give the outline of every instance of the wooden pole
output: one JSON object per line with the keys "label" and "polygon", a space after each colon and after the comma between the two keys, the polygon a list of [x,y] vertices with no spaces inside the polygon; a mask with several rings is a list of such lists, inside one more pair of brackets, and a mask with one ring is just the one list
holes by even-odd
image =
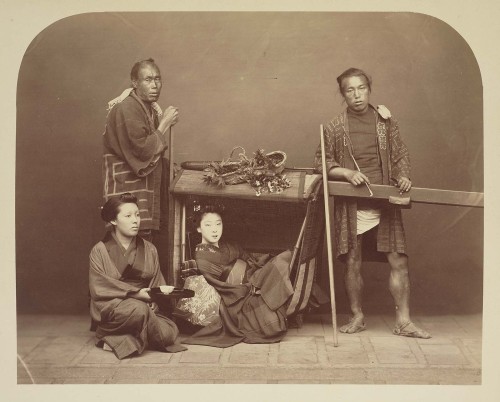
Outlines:
{"label": "wooden pole", "polygon": [[293,266],[297,257],[299,248],[302,241],[307,219],[307,217],[305,217],[296,243],[294,247],[294,248],[289,267],[289,271],[290,273],[293,268]]}
{"label": "wooden pole", "polygon": [[174,177],[173,159],[174,151],[173,153],[174,143],[173,144],[174,134],[172,127],[169,127],[169,134],[168,156],[169,160],[169,173],[167,193],[168,203],[168,238],[168,260],[169,260],[167,277],[166,279],[168,284],[174,284],[175,280],[175,271],[176,267],[173,260],[175,255],[174,250],[174,241],[175,219],[175,202],[171,189]]}
{"label": "wooden pole", "polygon": [[[411,203],[419,203],[439,205],[456,206],[480,208],[484,208],[484,194],[479,192],[471,192],[448,190],[412,187],[408,195],[411,196]],[[365,191],[362,187],[354,186],[348,182],[334,181],[328,181],[328,190],[330,195],[335,196],[363,198],[368,198]],[[370,184],[374,194],[369,198],[388,201],[391,196],[396,198],[401,196],[398,188],[392,185],[384,185]]]}
{"label": "wooden pole", "polygon": [[173,149],[173,142],[174,132],[171,126],[169,129],[169,190],[174,178],[174,173],[173,154],[174,156]]}
{"label": "wooden pole", "polygon": [[185,237],[186,239],[186,232],[185,228],[186,218],[186,206],[184,202],[182,205],[181,230],[181,262],[185,262],[185,256],[186,242]]}
{"label": "wooden pole", "polygon": [[336,316],[336,306],[335,299],[334,280],[333,261],[332,244],[330,222],[329,194],[328,187],[328,173],[326,169],[326,161],[323,125],[320,125],[320,138],[322,161],[322,170],[323,186],[324,202],[325,214],[327,249],[328,261],[329,275],[330,293],[332,317],[333,337],[333,343],[335,347],[338,346],[337,321]]}

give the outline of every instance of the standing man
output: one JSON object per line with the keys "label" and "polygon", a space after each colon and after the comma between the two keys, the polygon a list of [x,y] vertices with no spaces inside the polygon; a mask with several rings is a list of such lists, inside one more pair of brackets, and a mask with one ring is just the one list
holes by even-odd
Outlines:
{"label": "standing man", "polygon": [[104,154],[103,166],[104,196],[105,202],[111,197],[127,192],[131,193],[137,197],[141,220],[140,235],[148,240],[154,240],[160,228],[160,207],[165,208],[168,204],[165,196],[168,177],[168,164],[163,157],[168,145],[168,129],[178,122],[178,109],[170,105],[163,113],[157,102],[162,88],[162,80],[159,69],[152,58],[134,63],[130,75],[132,88],[127,89],[118,97],[109,102],[106,128],[103,136]]}
{"label": "standing man", "polygon": [[[411,187],[409,153],[400,136],[397,121],[393,119],[388,109],[383,106],[373,107],[370,102],[372,80],[363,70],[351,68],[341,74],[337,79],[340,91],[347,105],[347,109],[325,126],[326,175],[332,180],[345,180],[356,186],[367,184],[392,184],[398,187],[401,193],[409,191]],[[370,200],[356,200],[345,198],[335,202],[334,218],[335,222],[336,255],[344,257],[347,267],[345,281],[350,307],[353,315],[350,321],[340,328],[341,332],[350,334],[365,330],[365,321],[362,307],[363,279],[361,273],[364,246],[370,237],[375,238],[376,252],[384,254],[391,268],[389,280],[389,289],[395,302],[396,322],[393,333],[397,335],[421,338],[430,338],[429,334],[411,321],[409,308],[410,286],[404,230],[400,208],[389,205],[378,205]],[[321,148],[317,149],[315,160],[316,171],[322,171]]]}

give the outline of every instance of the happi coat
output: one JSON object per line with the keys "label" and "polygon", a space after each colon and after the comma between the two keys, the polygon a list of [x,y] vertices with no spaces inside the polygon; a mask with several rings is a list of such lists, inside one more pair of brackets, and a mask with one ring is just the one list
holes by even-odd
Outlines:
{"label": "happi coat", "polygon": [[[384,118],[374,107],[370,105],[371,110],[376,114],[377,147],[382,169],[382,185],[395,184],[402,177],[410,178],[411,169],[408,149],[401,139],[398,123],[393,117]],[[324,126],[326,165],[327,172],[334,167],[341,167],[356,170],[348,149],[353,152],[349,135],[349,128],[347,110],[346,110]],[[337,257],[346,254],[349,250],[357,247],[357,203],[355,199],[346,197],[335,197],[334,210],[334,228]],[[406,243],[400,207],[387,203],[382,205],[377,205],[373,208],[381,208],[380,224],[378,226],[376,242],[376,249],[380,252],[393,252],[406,253]],[[317,172],[322,173],[321,147],[319,146],[315,155],[314,165]]]}
{"label": "happi coat", "polygon": [[215,288],[221,297],[219,311],[220,319],[205,327],[182,343],[206,345],[220,347],[228,347],[240,342],[253,343],[271,343],[280,341],[287,332],[286,303],[293,292],[293,288],[289,278],[288,268],[291,258],[291,251],[284,252],[266,262],[262,266],[253,259],[239,245],[232,243],[220,242],[218,247],[208,244],[201,244],[196,247],[195,256],[198,268],[209,284]]}
{"label": "happi coat", "polygon": [[128,191],[137,197],[141,220],[141,230],[159,230],[160,224],[160,208],[162,188],[162,174],[168,165],[162,156],[167,147],[167,141],[164,134],[157,130],[158,124],[158,114],[161,110],[149,108],[132,90],[129,95],[119,102],[112,106],[108,114],[105,131],[103,135],[103,146],[104,150],[102,172],[104,189],[103,194],[105,201],[112,197]]}
{"label": "happi coat", "polygon": [[157,251],[153,244],[137,236],[126,251],[112,232],[108,232],[103,240],[96,244],[90,252],[89,284],[90,296],[90,315],[97,324],[96,337],[99,343],[103,341],[110,345],[119,359],[136,352],[140,354],[147,348],[171,352],[186,350],[181,345],[175,344],[178,333],[177,326],[158,309],[153,310],[149,303],[130,297],[143,288],[151,288],[165,285],[165,280],[160,270]]}

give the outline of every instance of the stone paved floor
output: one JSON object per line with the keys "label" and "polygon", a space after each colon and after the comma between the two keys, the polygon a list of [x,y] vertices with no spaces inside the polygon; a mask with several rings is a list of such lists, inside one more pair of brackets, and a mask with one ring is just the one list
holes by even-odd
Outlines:
{"label": "stone paved floor", "polygon": [[[242,344],[223,349],[188,344],[189,350],[174,354],[146,351],[143,355],[118,361],[113,354],[94,347],[93,334],[88,330],[89,320],[87,316],[25,315],[18,316],[18,376],[18,384],[160,384],[430,384],[459,384],[470,385],[481,384],[481,352],[482,322],[481,315],[414,316],[414,321],[432,333],[433,338],[425,341],[391,335],[392,317],[379,315],[368,317],[366,331],[352,335],[339,334],[337,347],[333,346],[331,319],[327,314],[307,316],[301,329],[291,329],[282,343],[260,345]],[[339,315],[338,322],[343,323],[347,318]]]}

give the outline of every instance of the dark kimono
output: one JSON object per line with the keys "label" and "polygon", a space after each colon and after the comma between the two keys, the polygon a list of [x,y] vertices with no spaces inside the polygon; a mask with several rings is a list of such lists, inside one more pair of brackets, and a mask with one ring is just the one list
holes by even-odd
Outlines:
{"label": "dark kimono", "polygon": [[178,330],[174,322],[161,313],[157,308],[155,312],[148,303],[129,297],[134,293],[138,292],[141,288],[149,288],[165,285],[165,281],[159,268],[158,255],[154,245],[138,236],[126,251],[117,240],[113,232],[108,232],[103,240],[94,246],[90,254],[89,286],[91,298],[90,307],[91,318],[98,323],[96,331],[97,344],[100,345],[104,342],[111,347],[117,358],[122,359],[134,353],[141,354],[146,348],[169,352],[185,350],[181,345],[175,344],[178,334]]}
{"label": "dark kimono", "polygon": [[[401,139],[397,121],[392,118],[385,119],[370,105],[376,116],[377,148],[382,170],[382,184],[388,185],[396,182],[402,177],[410,178],[410,163],[408,149]],[[325,141],[326,167],[327,171],[334,167],[342,167],[357,170],[350,156],[349,148],[352,152],[347,112],[345,111],[325,126]],[[334,227],[336,246],[336,256],[344,255],[351,249],[357,246],[357,203],[355,199],[349,198],[336,197],[334,209]],[[387,203],[381,207],[381,216],[376,235],[376,252],[393,252],[406,253],[406,243],[401,212],[400,208]],[[321,148],[318,147],[315,157],[314,165],[317,172],[322,173]]]}
{"label": "dark kimono", "polygon": [[108,115],[103,140],[104,153],[102,170],[103,180],[103,194],[105,202],[111,197],[127,192],[133,193],[137,197],[141,218],[141,230],[159,230],[160,224],[160,208],[162,189],[162,177],[165,173],[166,162],[162,156],[167,147],[165,136],[158,130],[158,117],[154,109],[150,110],[133,91],[123,101],[113,106]]}
{"label": "dark kimono", "polygon": [[288,251],[282,253],[261,265],[240,247],[234,244],[221,242],[219,247],[205,244],[201,244],[196,247],[195,258],[199,269],[209,284],[215,288],[221,297],[220,310],[220,319],[205,327],[183,342],[186,343],[222,347],[231,346],[240,342],[253,343],[271,343],[280,341],[287,332],[286,309],[286,303],[293,292],[293,288],[289,278],[289,265],[292,254]]}

